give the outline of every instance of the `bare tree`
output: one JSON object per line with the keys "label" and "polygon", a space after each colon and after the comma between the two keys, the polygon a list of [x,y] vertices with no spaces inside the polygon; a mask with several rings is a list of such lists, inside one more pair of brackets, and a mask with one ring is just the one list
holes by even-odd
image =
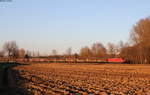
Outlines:
{"label": "bare tree", "polygon": [[132,44],[136,45],[137,44],[150,45],[150,43],[147,42],[150,41],[150,17],[147,18],[143,19],[138,22],[133,28],[133,32],[132,30],[130,37],[132,42]]}
{"label": "bare tree", "polygon": [[[128,43],[125,43],[122,47],[120,51],[119,57],[123,58],[127,61],[131,61],[133,58],[133,53],[135,53],[134,48],[133,50],[133,46],[132,48]],[[132,57],[132,58],[131,59],[131,57]]]}
{"label": "bare tree", "polygon": [[55,49],[52,50],[52,55],[55,56],[57,55],[57,50]]}
{"label": "bare tree", "polygon": [[25,57],[27,57],[28,58],[32,56],[31,51],[27,50],[25,53]]}
{"label": "bare tree", "polygon": [[80,52],[80,56],[83,57],[90,57],[92,54],[90,49],[88,49],[90,48],[86,46],[86,47],[81,48]]}
{"label": "bare tree", "polygon": [[70,56],[72,53],[72,48],[68,48],[66,51],[66,55]]}
{"label": "bare tree", "polygon": [[120,53],[124,46],[124,42],[122,41],[120,41],[117,46],[117,51],[120,57]]}
{"label": "bare tree", "polygon": [[36,57],[36,52],[34,51],[31,52],[32,57]]}
{"label": "bare tree", "polygon": [[115,57],[116,55],[117,49],[115,45],[116,44],[110,43],[108,43],[107,47],[108,45],[108,53],[110,56],[111,57]]}
{"label": "bare tree", "polygon": [[21,49],[19,49],[18,53],[20,58],[24,58],[25,56],[25,51],[22,47]]}
{"label": "bare tree", "polygon": [[2,51],[0,51],[0,57],[4,57],[4,52]]}
{"label": "bare tree", "polygon": [[102,45],[104,44],[98,43],[94,43],[92,46],[91,50],[93,58],[94,57],[105,57],[106,55],[106,48]]}
{"label": "bare tree", "polygon": [[115,46],[115,57],[121,57],[121,50],[123,49],[124,45],[123,41],[118,41],[120,42],[116,45]]}
{"label": "bare tree", "polygon": [[38,50],[36,56],[39,57],[41,56],[40,52]]}
{"label": "bare tree", "polygon": [[8,41],[10,42],[6,42],[3,47],[4,52],[9,56],[7,57],[18,57],[18,47],[15,41]]}

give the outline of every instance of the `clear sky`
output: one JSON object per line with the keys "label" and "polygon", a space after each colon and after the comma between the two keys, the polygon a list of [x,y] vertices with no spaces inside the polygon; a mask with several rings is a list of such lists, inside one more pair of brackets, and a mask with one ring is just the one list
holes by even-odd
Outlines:
{"label": "clear sky", "polygon": [[120,40],[127,41],[129,36],[129,32],[131,31],[132,27],[139,19],[144,18],[150,15],[150,0],[12,0],[12,2],[0,2],[0,48],[5,43],[3,42],[15,40],[18,44],[20,48],[24,48],[30,50],[38,51],[49,54],[52,49],[57,49],[59,53],[63,53],[67,48],[72,47],[74,52],[78,52],[82,46],[89,46],[96,42],[102,42],[105,46],[109,42],[118,43]]}

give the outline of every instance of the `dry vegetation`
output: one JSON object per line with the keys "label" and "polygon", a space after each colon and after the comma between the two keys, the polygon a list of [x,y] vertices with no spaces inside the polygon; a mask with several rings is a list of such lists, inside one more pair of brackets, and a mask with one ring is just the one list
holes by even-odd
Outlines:
{"label": "dry vegetation", "polygon": [[25,88],[36,95],[61,95],[65,94],[78,95],[84,95],[88,94],[95,95],[150,95],[150,66],[148,65],[142,65],[112,64],[93,65],[91,64],[89,65],[83,64],[36,64],[30,64],[32,65],[20,66],[14,68],[14,73],[17,74],[16,77],[17,85],[21,86],[21,87]]}

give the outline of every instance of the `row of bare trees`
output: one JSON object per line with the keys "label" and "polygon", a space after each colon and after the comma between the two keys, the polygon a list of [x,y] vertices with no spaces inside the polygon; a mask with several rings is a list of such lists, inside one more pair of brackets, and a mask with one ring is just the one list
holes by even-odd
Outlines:
{"label": "row of bare trees", "polygon": [[[111,57],[116,57],[117,55],[117,47],[116,45],[112,43],[108,43],[108,48],[106,49],[104,45],[101,43],[95,43],[90,47],[92,48],[90,48],[86,46],[80,49],[80,53],[78,55],[77,53],[73,54],[72,53],[72,48],[68,48],[64,54],[60,56],[72,56],[76,55],[74,56],[87,57],[96,57],[100,58]],[[24,58],[26,56],[39,57],[41,56],[39,52],[35,52],[25,51],[23,48],[19,49],[17,43],[14,41],[8,41],[10,42],[6,42],[3,47],[3,51],[0,51],[0,57],[4,56],[14,58]],[[52,50],[52,55],[50,56],[59,56],[58,51],[55,49]]]}
{"label": "row of bare trees", "polygon": [[125,59],[130,61],[130,62],[134,63],[138,64],[136,63],[142,64],[146,63],[150,63],[150,17],[148,17],[143,19],[142,19],[137,23],[134,25],[132,32],[131,30],[130,38],[130,42],[129,42],[130,44],[125,45],[120,54],[121,56],[121,57],[125,58]]}
{"label": "row of bare trees", "polygon": [[80,52],[80,56],[83,57],[105,57],[106,55],[106,48],[102,45],[104,44],[98,43],[94,43],[90,49],[88,46],[86,46],[82,48],[81,48]]}
{"label": "row of bare trees", "polygon": [[11,58],[17,58],[18,57],[23,58],[25,55],[25,50],[23,48],[19,49],[17,43],[14,41],[8,41],[10,42],[6,42],[3,46],[3,50],[1,51],[0,52],[0,57],[4,57],[5,56]]}
{"label": "row of bare trees", "polygon": [[33,56],[33,57],[36,56],[36,57],[40,56],[39,52],[33,52],[24,50],[26,49],[21,48],[20,49],[15,41],[7,41],[9,42],[5,42],[3,46],[3,48],[0,52],[0,57],[4,57],[15,58],[23,58]]}
{"label": "row of bare trees", "polygon": [[112,57],[110,58],[119,57],[119,53],[121,49],[119,45],[116,45],[112,43],[108,43],[106,48],[102,43],[95,43],[90,47],[86,46],[80,49],[80,56],[83,57],[94,57],[101,58],[105,58]]}
{"label": "row of bare trees", "polygon": [[96,43],[90,48],[86,46],[86,47],[81,48],[80,52],[80,56],[87,57],[119,57],[123,58],[129,62],[135,64],[143,64],[150,63],[150,17],[149,17],[142,19],[134,25],[132,30],[130,34],[129,41],[125,43],[124,44],[121,40],[118,45],[116,45],[112,43],[108,43],[107,48],[107,49],[100,43]]}

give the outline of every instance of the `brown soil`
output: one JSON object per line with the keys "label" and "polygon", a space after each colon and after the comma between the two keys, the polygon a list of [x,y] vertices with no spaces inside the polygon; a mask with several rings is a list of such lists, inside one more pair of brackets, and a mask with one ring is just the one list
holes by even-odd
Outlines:
{"label": "brown soil", "polygon": [[24,66],[20,66],[13,68],[13,75],[17,84],[21,89],[25,89],[30,92],[35,95],[61,95],[65,94],[72,95],[85,95],[89,94],[94,95],[150,95],[150,65],[137,65],[117,64],[109,64],[95,65],[87,64],[89,65],[83,64],[85,65],[75,64],[74,65],[68,64],[63,64],[59,63],[61,64],[33,64]]}

